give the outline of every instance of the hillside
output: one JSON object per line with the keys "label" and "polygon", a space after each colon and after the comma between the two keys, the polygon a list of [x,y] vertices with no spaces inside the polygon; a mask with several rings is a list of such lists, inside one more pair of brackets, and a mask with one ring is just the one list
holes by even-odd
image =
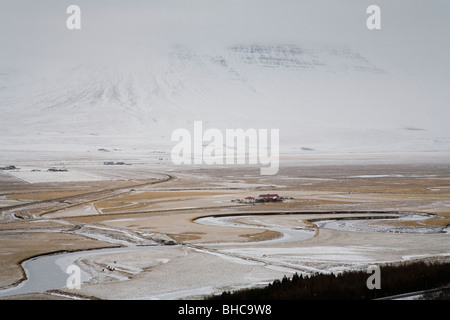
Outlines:
{"label": "hillside", "polygon": [[228,46],[175,46],[130,58],[128,62],[119,64],[104,63],[68,65],[64,68],[34,72],[12,69],[0,71],[0,121],[2,145],[46,143],[64,144],[69,141],[88,145],[96,141],[109,142],[115,145],[135,143],[140,146],[163,145],[171,147],[170,134],[176,128],[185,128],[192,131],[193,121],[202,120],[204,128],[229,128],[280,129],[280,143],[300,152],[411,152],[450,151],[450,140],[440,116],[444,110],[441,101],[434,101],[426,89],[393,72],[371,62],[361,54],[348,48],[333,46],[304,46],[293,44],[247,45]]}

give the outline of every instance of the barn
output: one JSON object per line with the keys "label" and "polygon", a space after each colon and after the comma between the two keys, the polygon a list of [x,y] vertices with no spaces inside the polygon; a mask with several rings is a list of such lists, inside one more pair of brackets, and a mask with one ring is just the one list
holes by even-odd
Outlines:
{"label": "barn", "polygon": [[244,203],[255,203],[255,198],[253,197],[249,197],[251,196],[247,197],[244,199]]}
{"label": "barn", "polygon": [[273,202],[282,201],[282,198],[277,194],[262,194],[258,196],[257,201],[260,202]]}

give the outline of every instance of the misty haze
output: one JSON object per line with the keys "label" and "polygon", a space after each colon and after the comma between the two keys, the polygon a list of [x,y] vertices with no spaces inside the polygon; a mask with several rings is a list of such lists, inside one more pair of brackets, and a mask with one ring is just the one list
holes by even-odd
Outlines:
{"label": "misty haze", "polygon": [[[53,1],[32,2],[4,1],[0,5],[0,297],[7,299],[201,299],[247,288],[262,287],[278,279],[366,270],[370,266],[396,266],[416,262],[450,264],[450,177],[449,82],[450,76],[449,3],[445,1],[388,1],[324,0],[311,2],[283,0],[217,1]],[[194,130],[199,122],[203,130],[188,152],[210,150],[248,160],[256,149],[267,145],[277,168],[268,175],[260,174],[261,163],[240,161],[194,161],[205,154],[188,154],[189,161],[173,160],[173,132]],[[227,129],[263,133],[277,130],[277,141],[240,148],[224,138]],[[380,29],[368,29],[366,8],[373,3],[380,7]],[[395,292],[422,299],[433,284],[430,277],[426,288]],[[80,7],[78,26],[70,29],[71,13],[66,11],[71,4]],[[370,287],[363,298],[395,294]],[[81,270],[69,280],[80,279],[80,287],[70,287],[67,270]],[[218,132],[214,139],[205,139],[204,133]]]}

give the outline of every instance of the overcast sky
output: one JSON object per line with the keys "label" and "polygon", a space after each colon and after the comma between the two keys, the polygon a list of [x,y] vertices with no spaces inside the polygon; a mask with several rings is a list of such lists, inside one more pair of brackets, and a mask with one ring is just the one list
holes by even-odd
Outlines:
{"label": "overcast sky", "polygon": [[[448,80],[450,73],[449,59],[450,53],[450,0],[375,0],[316,0],[312,1],[288,0],[107,0],[42,0],[38,1],[0,0],[0,15],[1,67],[47,66],[52,64],[102,60],[108,57],[116,61],[125,61],[152,51],[168,43],[192,43],[203,44],[226,43],[263,43],[330,44],[347,45],[361,52],[375,62],[379,60],[402,69],[415,75],[432,79]],[[81,30],[70,31],[66,28],[67,8],[71,3],[81,7]],[[372,3],[381,7],[381,30],[370,30],[366,28],[367,8]]]}

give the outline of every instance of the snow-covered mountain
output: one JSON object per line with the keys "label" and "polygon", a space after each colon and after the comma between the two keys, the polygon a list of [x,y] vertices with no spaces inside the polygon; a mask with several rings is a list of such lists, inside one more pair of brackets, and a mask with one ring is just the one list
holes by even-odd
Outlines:
{"label": "snow-covered mountain", "polygon": [[112,145],[120,138],[133,138],[141,144],[171,145],[170,135],[176,128],[184,128],[192,131],[193,121],[201,120],[205,128],[280,129],[280,142],[304,152],[349,152],[450,151],[450,141],[447,129],[442,126],[441,106],[435,102],[426,89],[380,65],[375,65],[361,54],[350,49],[333,46],[270,45],[245,45],[206,47],[192,46],[172,46],[167,50],[142,57],[131,57],[127,63],[116,64],[106,63],[86,64],[28,74],[13,70],[0,70],[0,133],[3,143],[17,143],[17,138],[60,142],[67,138],[77,137],[88,143],[100,138],[110,139]]}

